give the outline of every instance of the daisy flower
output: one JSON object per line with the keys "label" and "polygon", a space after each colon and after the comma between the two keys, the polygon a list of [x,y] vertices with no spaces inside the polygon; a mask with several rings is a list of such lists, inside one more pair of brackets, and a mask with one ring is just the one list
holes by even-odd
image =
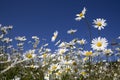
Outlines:
{"label": "daisy flower", "polygon": [[55,71],[59,69],[60,69],[60,65],[58,63],[56,64],[51,64],[50,69],[51,71]]}
{"label": "daisy flower", "polygon": [[55,31],[53,34],[52,38],[51,39],[51,40],[53,43],[56,39],[58,35],[58,31]]}
{"label": "daisy flower", "polygon": [[76,30],[71,29],[66,32],[69,34],[73,34],[78,31]]}
{"label": "daisy flower", "polygon": [[64,48],[61,49],[60,50],[59,48],[58,53],[62,55],[63,54],[68,50]]}
{"label": "daisy flower", "polygon": [[36,55],[31,53],[27,53],[24,55],[25,59],[31,59],[35,57]]}
{"label": "daisy flower", "polygon": [[82,70],[80,74],[85,77],[87,76],[86,70],[85,72],[83,69],[83,72]]}
{"label": "daisy flower", "polygon": [[110,49],[105,49],[104,52],[104,54],[109,55],[113,53],[114,52]]}
{"label": "daisy flower", "polygon": [[16,37],[15,36],[15,40],[24,42],[25,41],[27,40],[25,36],[20,37],[20,36]]}
{"label": "daisy flower", "polygon": [[92,56],[93,52],[91,51],[84,51],[83,54],[84,56],[89,57],[87,56]]}
{"label": "daisy flower", "polygon": [[83,60],[83,62],[87,62],[85,61],[89,60],[89,57],[84,57]]}
{"label": "daisy flower", "polygon": [[35,50],[30,50],[28,51],[23,55],[25,59],[32,59],[36,57]]}
{"label": "daisy flower", "polygon": [[94,39],[93,38],[91,46],[93,49],[94,50],[99,50],[97,51],[103,50],[107,47],[108,43],[109,42],[105,39],[107,38],[103,38],[99,37]]}
{"label": "daisy flower", "polygon": [[81,13],[75,15],[78,16],[74,19],[77,21],[79,21],[83,18],[85,18],[86,8],[84,7]]}
{"label": "daisy flower", "polygon": [[82,40],[78,40],[77,43],[81,45],[83,45],[87,43],[85,39],[80,39]]}
{"label": "daisy flower", "polygon": [[98,28],[98,30],[104,29],[104,28],[107,24],[105,19],[98,18],[95,20],[93,20],[94,27],[97,28]]}
{"label": "daisy flower", "polygon": [[62,75],[63,71],[62,73],[62,70],[60,70],[55,73],[57,77]]}
{"label": "daisy flower", "polygon": [[8,38],[4,38],[0,41],[7,43],[12,42],[12,39]]}
{"label": "daisy flower", "polygon": [[32,36],[32,39],[39,40],[39,37],[35,36]]}
{"label": "daisy flower", "polygon": [[67,46],[67,43],[65,42],[61,42],[58,47],[62,48]]}

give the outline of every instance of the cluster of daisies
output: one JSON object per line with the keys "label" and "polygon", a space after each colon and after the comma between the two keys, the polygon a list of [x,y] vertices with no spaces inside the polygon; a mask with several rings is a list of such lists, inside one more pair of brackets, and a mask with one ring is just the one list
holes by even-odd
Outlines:
{"label": "cluster of daisies", "polygon": [[[37,36],[32,36],[33,41],[28,41],[28,44],[32,44],[32,48],[28,50],[24,50],[24,45],[27,40],[28,39],[24,36],[18,36],[13,39],[12,39],[7,36],[9,32],[13,27],[11,26],[4,26],[0,25],[0,74],[1,80],[106,80],[110,79],[115,80],[119,80],[120,78],[120,74],[119,69],[120,71],[120,65],[118,65],[120,62],[120,45],[118,42],[114,42],[109,44],[107,39],[100,36],[97,37],[99,38],[93,38],[91,41],[87,42],[87,40],[86,39],[82,39],[76,38],[68,42],[60,40],[56,41],[58,37],[58,31],[54,32],[52,37],[51,38],[51,42],[56,42],[55,45],[57,48],[55,51],[51,50],[48,43],[42,44],[39,48],[40,38]],[[98,31],[102,30],[107,25],[106,21],[102,18],[98,18],[94,20],[93,21],[93,26],[98,29]],[[85,6],[81,12],[82,13],[77,14],[75,20],[79,21],[83,19],[85,19],[86,10]],[[75,29],[71,29],[66,32],[71,35],[76,34],[77,30]],[[18,47],[14,47],[12,44],[15,39],[17,43],[16,46]],[[91,46],[89,50],[86,48],[87,44]],[[120,37],[116,38],[120,40]],[[111,46],[112,48],[109,47]]]}

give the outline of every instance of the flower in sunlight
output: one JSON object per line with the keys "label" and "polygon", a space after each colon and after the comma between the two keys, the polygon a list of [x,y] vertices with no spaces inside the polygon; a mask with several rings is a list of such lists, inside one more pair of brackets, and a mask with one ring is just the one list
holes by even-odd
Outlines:
{"label": "flower in sunlight", "polygon": [[89,57],[87,56],[92,56],[93,52],[91,51],[84,51],[83,54],[84,56]]}
{"label": "flower in sunlight", "polygon": [[83,45],[87,43],[85,39],[80,39],[82,40],[78,40],[77,43],[81,45]]}
{"label": "flower in sunlight", "polygon": [[85,61],[89,60],[89,57],[84,57],[83,60],[83,62],[87,62]]}
{"label": "flower in sunlight", "polygon": [[23,43],[18,43],[17,46],[19,47],[21,47],[25,44]]}
{"label": "flower in sunlight", "polygon": [[63,48],[64,46],[65,48],[67,43],[65,42],[61,42],[58,47]]}
{"label": "flower in sunlight", "polygon": [[69,34],[73,34],[78,31],[76,30],[71,29],[66,32]]}
{"label": "flower in sunlight", "polygon": [[30,50],[26,52],[23,56],[25,59],[32,59],[36,57],[35,50]]}
{"label": "flower in sunlight", "polygon": [[51,71],[55,71],[59,69],[60,69],[60,65],[58,64],[51,64],[50,69]]}
{"label": "flower in sunlight", "polygon": [[69,66],[68,66],[64,68],[64,71],[67,73],[72,71],[72,68]]}
{"label": "flower in sunlight", "polygon": [[39,57],[42,58],[44,59],[47,58],[48,54],[46,53],[43,54]]}
{"label": "flower in sunlight", "polygon": [[58,35],[58,31],[55,31],[53,34],[52,38],[51,39],[51,40],[53,43],[56,39]]}
{"label": "flower in sunlight", "polygon": [[79,21],[83,18],[85,18],[86,8],[84,7],[81,13],[75,15],[78,16],[74,19],[77,21]]}
{"label": "flower in sunlight", "polygon": [[110,55],[114,52],[110,49],[105,49],[104,52],[104,54],[109,55]]}
{"label": "flower in sunlight", "polygon": [[15,36],[15,40],[19,41],[23,41],[23,42],[27,40],[25,36],[20,37],[20,36],[16,37]]}
{"label": "flower in sunlight", "polygon": [[82,70],[80,74],[85,77],[87,75],[86,71],[83,70],[83,72]]}
{"label": "flower in sunlight", "polygon": [[95,20],[93,20],[94,27],[97,28],[98,28],[98,30],[104,29],[104,28],[107,24],[105,19],[98,18]]}
{"label": "flower in sunlight", "polygon": [[61,76],[63,72],[61,71],[63,70],[60,70],[55,73],[57,77],[58,76]]}
{"label": "flower in sunlight", "polygon": [[58,52],[59,54],[63,54],[68,50],[64,48],[63,49],[59,49]]}
{"label": "flower in sunlight", "polygon": [[39,40],[39,37],[35,36],[32,36],[32,39]]}
{"label": "flower in sunlight", "polygon": [[94,39],[93,38],[91,46],[93,49],[94,50],[99,50],[97,51],[104,50],[108,45],[108,40],[107,42],[106,38],[103,38],[99,37]]}
{"label": "flower in sunlight", "polygon": [[8,38],[4,38],[0,41],[7,43],[12,42],[12,39]]}
{"label": "flower in sunlight", "polygon": [[3,34],[7,34],[8,33],[7,28],[8,27],[1,27],[0,30],[2,33]]}

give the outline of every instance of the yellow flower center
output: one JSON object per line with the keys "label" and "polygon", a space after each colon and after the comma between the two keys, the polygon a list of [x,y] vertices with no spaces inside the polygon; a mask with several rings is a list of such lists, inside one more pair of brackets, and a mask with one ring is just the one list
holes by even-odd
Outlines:
{"label": "yellow flower center", "polygon": [[80,40],[80,44],[83,45],[84,43],[84,41],[82,40]]}
{"label": "yellow flower center", "polygon": [[102,23],[101,22],[97,22],[97,26],[100,26],[98,27],[102,26]]}
{"label": "yellow flower center", "polygon": [[65,52],[64,48],[63,50],[62,48],[60,51],[60,54],[64,54]]}
{"label": "yellow flower center", "polygon": [[74,70],[77,74],[78,70],[76,67]]}
{"label": "yellow flower center", "polygon": [[106,50],[105,53],[110,53],[110,50]]}
{"label": "yellow flower center", "polygon": [[59,76],[61,75],[61,72],[59,71],[55,74]]}
{"label": "yellow flower center", "polygon": [[97,44],[97,47],[101,47],[102,46],[102,42],[97,42],[96,46]]}
{"label": "yellow flower center", "polygon": [[72,70],[70,68],[66,68],[67,73],[68,72]]}
{"label": "yellow flower center", "polygon": [[31,65],[30,68],[35,68],[35,66],[33,65]]}
{"label": "yellow flower center", "polygon": [[86,57],[82,60],[87,61],[88,59],[88,57]]}
{"label": "yellow flower center", "polygon": [[65,59],[68,60],[69,58],[69,56],[65,56]]}
{"label": "yellow flower center", "polygon": [[82,17],[85,15],[82,13],[80,13],[79,16]]}
{"label": "yellow flower center", "polygon": [[43,58],[46,58],[47,54],[45,54],[47,53],[43,54]]}
{"label": "yellow flower center", "polygon": [[86,72],[85,73],[84,71],[80,73],[84,76],[86,75]]}
{"label": "yellow flower center", "polygon": [[26,56],[27,58],[31,59],[33,57],[31,53],[27,53]]}
{"label": "yellow flower center", "polygon": [[57,67],[58,66],[52,66],[52,70],[55,70]]}
{"label": "yellow flower center", "polygon": [[88,51],[87,53],[86,51],[86,56],[91,56],[92,55],[92,51]]}
{"label": "yellow flower center", "polygon": [[75,61],[71,64],[75,66],[78,64],[75,62]]}

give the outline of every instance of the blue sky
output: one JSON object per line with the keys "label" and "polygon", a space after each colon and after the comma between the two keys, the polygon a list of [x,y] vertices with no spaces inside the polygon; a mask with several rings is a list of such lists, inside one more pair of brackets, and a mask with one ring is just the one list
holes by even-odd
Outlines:
{"label": "blue sky", "polygon": [[[107,25],[104,30],[101,31],[101,33],[102,37],[106,37],[109,41],[119,36],[120,34],[120,25],[119,21],[120,17],[120,4],[119,6],[120,1],[118,0],[75,0],[0,0],[0,24],[5,25],[13,25],[14,28],[13,29],[10,35],[11,37],[20,36],[24,36],[24,34],[27,38],[31,38],[29,37],[36,35],[40,37],[40,39],[45,38],[49,41],[48,42],[50,41],[51,37],[53,34],[53,32],[57,30],[59,33],[58,39],[57,40],[61,39],[64,41],[69,41],[74,38],[78,37],[79,38],[83,38],[88,39],[88,36],[89,34],[87,30],[87,27],[84,21],[83,20],[79,21],[81,22],[75,21],[76,14],[79,13],[85,6],[87,9],[87,11],[86,18],[90,21],[88,22],[92,23],[93,19],[99,18],[103,18],[107,20]],[[77,33],[72,36],[71,36],[66,33],[68,29],[77,29],[78,31]],[[97,29],[94,29],[92,25],[92,30],[93,38],[98,36],[97,33]]]}

